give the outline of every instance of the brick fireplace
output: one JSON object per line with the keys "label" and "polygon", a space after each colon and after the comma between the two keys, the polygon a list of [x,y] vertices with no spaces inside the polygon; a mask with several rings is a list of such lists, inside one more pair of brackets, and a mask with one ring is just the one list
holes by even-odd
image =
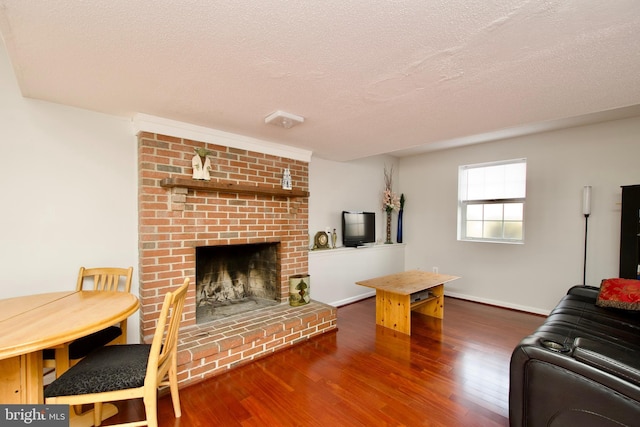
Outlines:
{"label": "brick fireplace", "polygon": [[[308,273],[308,162],[242,149],[149,132],[139,132],[138,137],[139,272],[141,337],[148,342],[153,334],[164,294],[181,283],[188,276],[192,285],[188,293],[181,327],[178,362],[179,380],[182,385],[203,379],[319,334],[336,328],[336,308],[314,301],[302,307],[291,307],[288,303],[290,276]],[[209,322],[196,323],[196,247],[277,243],[278,272],[276,305]],[[192,181],[191,159],[199,147],[208,148],[212,168],[210,181]],[[294,188],[288,191],[281,188],[282,171],[286,168],[290,169]]]}

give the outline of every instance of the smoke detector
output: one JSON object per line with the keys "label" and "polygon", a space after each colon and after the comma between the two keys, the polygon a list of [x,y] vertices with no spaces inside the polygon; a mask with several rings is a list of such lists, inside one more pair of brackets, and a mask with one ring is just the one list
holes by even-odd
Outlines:
{"label": "smoke detector", "polygon": [[265,123],[280,126],[286,129],[289,129],[295,125],[300,124],[304,122],[304,117],[289,113],[279,110],[278,110],[268,115],[265,119]]}

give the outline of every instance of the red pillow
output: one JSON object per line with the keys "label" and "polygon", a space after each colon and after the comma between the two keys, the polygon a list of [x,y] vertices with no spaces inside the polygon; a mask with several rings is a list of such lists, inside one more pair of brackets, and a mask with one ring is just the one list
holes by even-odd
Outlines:
{"label": "red pillow", "polygon": [[602,280],[599,294],[595,305],[603,307],[610,307],[631,310],[640,310],[640,280],[616,278]]}

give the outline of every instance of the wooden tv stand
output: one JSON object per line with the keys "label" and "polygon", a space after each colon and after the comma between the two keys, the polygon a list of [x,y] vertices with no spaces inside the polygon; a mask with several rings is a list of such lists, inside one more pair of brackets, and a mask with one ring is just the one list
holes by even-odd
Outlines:
{"label": "wooden tv stand", "polygon": [[[383,326],[408,335],[411,335],[411,323],[410,314],[412,310],[427,315],[443,319],[444,312],[444,283],[457,279],[460,277],[415,270],[404,272],[356,282],[356,284],[376,289],[376,324]],[[413,302],[418,296],[422,298]]]}

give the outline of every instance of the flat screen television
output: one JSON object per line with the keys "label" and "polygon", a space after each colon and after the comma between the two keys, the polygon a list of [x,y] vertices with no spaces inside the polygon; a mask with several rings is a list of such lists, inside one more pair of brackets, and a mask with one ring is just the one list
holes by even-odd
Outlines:
{"label": "flat screen television", "polygon": [[342,211],[342,231],[343,245],[346,247],[355,247],[362,246],[368,243],[374,243],[376,239],[375,232],[375,212],[364,212]]}

